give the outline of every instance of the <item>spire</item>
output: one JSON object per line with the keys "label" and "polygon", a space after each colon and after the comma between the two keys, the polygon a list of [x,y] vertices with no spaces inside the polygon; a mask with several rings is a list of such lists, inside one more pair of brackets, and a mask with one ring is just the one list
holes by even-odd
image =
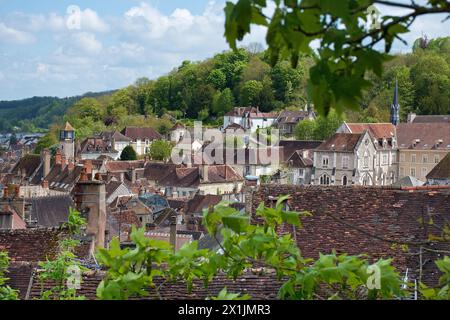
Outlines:
{"label": "spire", "polygon": [[394,95],[393,102],[391,106],[391,123],[394,125],[398,125],[400,121],[399,110],[400,112],[400,106],[398,100],[398,80],[396,79]]}

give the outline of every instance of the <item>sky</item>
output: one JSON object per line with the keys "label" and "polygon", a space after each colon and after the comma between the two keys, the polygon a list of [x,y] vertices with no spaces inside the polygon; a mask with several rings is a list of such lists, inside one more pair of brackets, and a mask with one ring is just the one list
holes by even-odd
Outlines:
{"label": "sky", "polygon": [[[138,78],[143,77],[154,79],[169,72],[186,60],[198,61],[209,57],[228,49],[223,36],[224,30],[224,18],[223,9],[225,0],[151,0],[147,1],[131,0],[41,0],[37,1],[23,0],[0,0],[0,100],[11,100],[37,96],[55,96],[62,97],[78,95],[88,92],[95,92],[116,89],[130,85]],[[424,33],[430,38],[450,35],[450,22],[440,23],[445,16],[435,15],[418,19],[404,38],[410,43],[408,47],[397,41],[394,45],[393,52],[407,52],[413,41]],[[243,45],[253,42],[264,44],[265,30],[261,27],[252,28],[252,34],[245,39]],[[379,7],[380,11],[392,14],[403,13],[400,11]],[[74,19],[74,8],[80,11],[79,19]]]}

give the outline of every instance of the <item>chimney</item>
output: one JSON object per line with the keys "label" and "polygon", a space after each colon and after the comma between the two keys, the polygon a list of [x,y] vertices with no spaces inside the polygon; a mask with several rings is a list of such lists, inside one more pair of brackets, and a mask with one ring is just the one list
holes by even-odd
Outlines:
{"label": "chimney", "polygon": [[199,166],[200,175],[201,179],[203,182],[207,182],[209,177],[208,176],[209,170],[209,166],[205,164],[203,166]]}
{"label": "chimney", "polygon": [[41,155],[41,160],[43,164],[43,177],[45,178],[50,172],[50,165],[51,160],[50,153],[48,149],[43,149]]}
{"label": "chimney", "polygon": [[57,150],[55,157],[55,164],[60,165],[62,162],[62,158],[61,151],[59,150]]}
{"label": "chimney", "polygon": [[130,168],[131,183],[134,184],[136,183],[136,169],[133,167]]}
{"label": "chimney", "polygon": [[70,172],[74,170],[75,166],[74,162],[71,160],[69,160],[68,165],[68,169]]}
{"label": "chimney", "polygon": [[88,177],[86,172],[86,168],[83,168],[81,173],[80,176],[79,180],[80,182],[84,182],[88,181]]}
{"label": "chimney", "polygon": [[61,157],[61,164],[63,168],[67,165],[67,160],[65,156],[63,154]]}
{"label": "chimney", "polygon": [[84,167],[87,175],[91,175],[92,173],[92,161],[90,160],[86,160],[84,164]]}
{"label": "chimney", "polygon": [[177,241],[177,216],[178,215],[174,214],[170,217],[170,243],[172,246],[174,251],[176,251]]}
{"label": "chimney", "polygon": [[3,190],[3,198],[5,199],[9,198],[9,190],[8,186],[5,186]]}
{"label": "chimney", "polygon": [[106,198],[105,200],[106,190],[105,185],[103,181],[81,181],[77,183],[76,192],[75,192],[77,208],[82,214],[87,215],[87,219],[88,223],[86,233],[94,237],[95,244],[95,248],[105,248],[106,214]]}
{"label": "chimney", "polygon": [[409,123],[413,123],[416,117],[416,114],[414,113],[408,113],[407,118],[407,122]]}
{"label": "chimney", "polygon": [[45,189],[49,189],[49,183],[48,181],[44,179],[41,184],[42,188]]}

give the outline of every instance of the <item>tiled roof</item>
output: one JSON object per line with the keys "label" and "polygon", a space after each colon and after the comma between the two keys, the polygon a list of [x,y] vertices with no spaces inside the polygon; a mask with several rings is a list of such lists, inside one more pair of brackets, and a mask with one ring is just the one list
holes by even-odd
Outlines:
{"label": "tiled roof", "polygon": [[216,205],[222,201],[222,196],[218,195],[195,195],[192,199],[188,201],[187,206],[185,213],[188,214],[201,214],[203,210],[211,206],[215,206]]}
{"label": "tiled roof", "polygon": [[68,122],[66,122],[64,127],[63,130],[66,131],[75,131],[75,130],[72,125]]}
{"label": "tiled roof", "polygon": [[313,165],[313,160],[309,158],[305,158],[303,157],[301,152],[297,151],[295,151],[287,161],[287,163],[290,167],[301,168],[312,167]]}
{"label": "tiled roof", "polygon": [[368,130],[375,138],[379,139],[388,138],[392,138],[396,133],[396,129],[394,125],[390,123],[345,123],[349,129],[351,133],[357,134],[361,134]]}
{"label": "tiled roof", "polygon": [[25,300],[29,286],[30,285],[34,269],[37,266],[33,263],[21,262],[14,262],[9,265],[8,270],[7,277],[10,279],[6,282],[11,288],[19,291],[19,297],[21,300]]}
{"label": "tiled roof", "polygon": [[90,138],[86,138],[81,144],[81,153],[85,154],[86,153],[105,153],[114,154],[118,152],[115,150],[111,140],[107,140],[103,138],[97,137],[92,137]]}
{"label": "tiled roof", "polygon": [[358,144],[358,143],[363,136],[363,134],[338,133],[335,134],[315,149],[321,151],[327,151],[348,152],[353,152]]}
{"label": "tiled roof", "polygon": [[136,161],[108,161],[105,166],[107,171],[110,172],[126,172],[131,169],[135,169],[144,168],[145,162],[144,160],[138,160]]}
{"label": "tiled roof", "polygon": [[63,191],[71,191],[75,185],[78,181],[83,170],[83,167],[78,165],[73,168],[74,169],[69,169],[69,166],[65,166],[64,169],[61,164],[57,164],[52,167],[50,173],[44,179],[48,181],[50,189],[58,190]]}
{"label": "tiled roof", "polygon": [[429,179],[450,179],[450,153],[448,153],[430,172],[427,176],[426,178]]}
{"label": "tiled roof", "polygon": [[[159,291],[160,295],[156,294],[156,292],[150,289],[148,297],[135,298],[141,300],[204,300],[207,298],[217,296],[222,289],[226,286],[228,291],[233,293],[248,294],[255,300],[275,300],[281,285],[275,274],[271,273],[261,275],[248,272],[234,280],[224,274],[220,274],[211,280],[206,289],[202,280],[194,280],[191,293],[188,292],[186,284],[182,281],[170,282],[165,282],[160,278],[155,278],[154,282],[157,287],[161,286]],[[80,290],[77,293],[84,296],[88,299],[92,300],[96,300],[96,290],[99,284],[105,275],[104,272],[98,271],[84,274]],[[30,291],[29,300],[40,296],[41,289],[39,281],[34,281]],[[53,283],[46,283],[43,289],[52,287]]]}
{"label": "tiled roof", "polygon": [[180,129],[184,129],[186,128],[182,123],[178,122],[171,128],[171,131],[174,131]]}
{"label": "tiled roof", "polygon": [[126,127],[120,132],[127,137],[132,139],[133,141],[140,140],[151,140],[149,141],[162,139],[162,136],[156,130],[152,128],[138,127]]}
{"label": "tiled roof", "polygon": [[[252,202],[253,214],[258,206],[263,200],[267,205],[273,205],[273,200],[282,195],[290,195],[289,205],[291,210],[312,212],[312,216],[302,218],[302,229],[295,228],[295,238],[300,249],[305,257],[317,258],[319,253],[330,253],[334,248],[338,253],[359,254],[367,254],[373,259],[392,257],[403,277],[408,267],[410,279],[417,278],[421,269],[419,261],[423,261],[422,271],[424,283],[435,285],[440,275],[433,261],[442,256],[429,250],[442,250],[449,251],[449,244],[444,242],[427,243],[430,235],[441,235],[443,225],[450,220],[450,188],[414,187],[406,188],[382,187],[333,187],[272,185],[260,187],[253,196]],[[400,246],[393,246],[394,242],[408,243],[408,252],[404,252]],[[292,227],[283,226],[278,232],[282,233],[292,233]],[[422,245],[422,257],[418,254]]]}
{"label": "tiled roof", "polygon": [[397,126],[398,145],[400,149],[434,150],[450,150],[450,124],[446,123],[402,123]]}
{"label": "tiled roof", "polygon": [[54,258],[57,253],[59,240],[64,234],[63,230],[57,229],[26,229],[24,230],[16,230],[4,231],[0,230],[0,250],[4,250],[8,252],[9,256],[13,262],[34,262],[45,261],[48,257],[49,259]]}

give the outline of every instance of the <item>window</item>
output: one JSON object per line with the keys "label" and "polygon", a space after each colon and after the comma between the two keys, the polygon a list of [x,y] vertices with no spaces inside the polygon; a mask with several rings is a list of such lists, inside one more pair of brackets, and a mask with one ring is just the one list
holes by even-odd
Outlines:
{"label": "window", "polygon": [[400,155],[400,162],[405,162],[405,155],[406,154],[402,153]]}
{"label": "window", "polygon": [[434,159],[435,158],[434,160],[435,164],[439,163],[440,161],[440,156],[439,155],[435,155]]}
{"label": "window", "polygon": [[384,165],[388,164],[388,155],[387,154],[383,154],[382,163]]}
{"label": "window", "polygon": [[322,156],[322,167],[324,168],[328,168],[329,162],[329,157],[327,156]]}
{"label": "window", "polygon": [[303,177],[304,175],[304,169],[300,168],[302,169],[299,169],[299,175]]}
{"label": "window", "polygon": [[405,175],[405,171],[403,167],[400,167],[400,176],[404,176]]}
{"label": "window", "polygon": [[416,154],[412,154],[411,157],[411,163],[416,163]]}
{"label": "window", "polygon": [[342,184],[343,186],[347,186],[348,184],[348,180],[347,176],[343,176],[342,180]]}
{"label": "window", "polygon": [[363,166],[366,167],[370,166],[369,165],[369,155],[366,153],[364,156],[363,162]]}
{"label": "window", "polygon": [[428,155],[426,154],[424,154],[422,158],[422,162],[424,163],[428,163]]}
{"label": "window", "polygon": [[330,177],[327,175],[325,174],[321,176],[320,179],[320,184],[323,185],[330,185]]}
{"label": "window", "polygon": [[348,169],[349,165],[349,157],[347,156],[343,156],[342,159],[342,168],[344,169]]}
{"label": "window", "polygon": [[392,163],[396,163],[397,159],[396,160],[396,155],[394,152],[392,155]]}
{"label": "window", "polygon": [[416,177],[416,168],[412,167],[414,168],[410,168],[410,174],[412,177]]}

